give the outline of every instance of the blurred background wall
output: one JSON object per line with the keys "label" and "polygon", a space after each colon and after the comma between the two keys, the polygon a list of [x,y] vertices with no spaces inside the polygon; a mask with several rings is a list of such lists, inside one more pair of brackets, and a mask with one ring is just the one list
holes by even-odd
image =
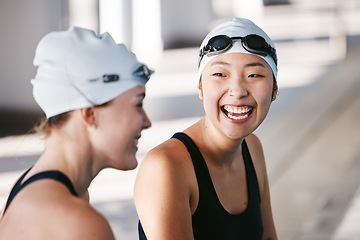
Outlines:
{"label": "blurred background wall", "polygon": [[13,1],[9,0],[0,0],[0,30],[1,34],[0,49],[0,136],[23,133],[33,125],[39,110],[32,96],[32,87],[30,84],[30,80],[37,71],[32,64],[35,48],[40,38],[50,31],[54,30],[65,29],[68,25],[68,7],[62,0],[39,0],[23,1],[17,0]]}
{"label": "blurred background wall", "polygon": [[179,1],[171,0],[164,1],[156,0],[28,0],[0,0],[0,30],[1,34],[0,51],[0,136],[24,133],[34,124],[39,115],[40,111],[32,97],[32,88],[30,81],[36,73],[36,69],[32,64],[36,46],[40,39],[48,32],[58,30],[65,30],[72,26],[77,26],[91,29],[98,33],[106,31],[110,32],[117,42],[123,42],[130,48],[137,53],[138,57],[144,61],[154,65],[158,64],[161,60],[161,55],[164,48],[195,46],[207,31],[207,25],[212,20],[211,0],[200,0],[196,1],[188,0]]}
{"label": "blurred background wall", "polygon": [[[358,0],[352,0],[343,1],[337,0],[323,0],[319,1],[303,0],[196,0],[93,0],[0,0],[0,29],[1,33],[0,50],[0,136],[24,133],[34,124],[39,115],[40,111],[32,97],[32,88],[30,81],[37,71],[32,63],[37,43],[48,32],[58,30],[65,30],[72,26],[78,26],[92,29],[99,34],[105,31],[110,32],[117,42],[122,42],[135,52],[140,60],[155,68],[161,63],[163,51],[168,49],[197,47],[206,34],[220,19],[234,16],[247,17],[260,24],[266,30],[271,29],[270,35],[275,41],[293,41],[302,37],[313,38],[328,38],[332,35],[340,34],[344,35],[341,21],[337,21],[338,27],[334,25],[332,29],[316,27],[313,35],[304,35],[300,29],[295,28],[290,32],[286,32],[280,27],[286,23],[280,23],[278,29],[268,25],[265,9],[274,5],[293,6],[291,11],[318,11],[320,15],[325,12],[330,13],[336,17],[337,11],[345,5],[358,7]],[[321,23],[317,20],[313,26]],[[341,52],[341,48],[335,48]]]}

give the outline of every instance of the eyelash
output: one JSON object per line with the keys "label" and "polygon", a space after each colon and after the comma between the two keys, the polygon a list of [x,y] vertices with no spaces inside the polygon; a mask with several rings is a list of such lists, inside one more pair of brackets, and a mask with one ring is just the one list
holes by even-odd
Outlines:
{"label": "eyelash", "polygon": [[248,75],[248,77],[263,77],[263,75],[257,74],[252,74]]}
{"label": "eyelash", "polygon": [[[256,74],[251,74],[247,76],[252,78],[254,78],[252,77],[259,78],[263,77],[263,75],[257,74]],[[223,73],[214,73],[213,76],[220,77],[225,77],[227,76]]]}
{"label": "eyelash", "polygon": [[223,73],[214,73],[213,76],[221,77],[225,77],[226,75]]}

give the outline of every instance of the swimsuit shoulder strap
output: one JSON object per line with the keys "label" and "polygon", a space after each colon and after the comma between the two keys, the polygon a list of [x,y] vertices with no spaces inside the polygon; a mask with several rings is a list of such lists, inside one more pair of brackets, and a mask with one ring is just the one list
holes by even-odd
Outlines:
{"label": "swimsuit shoulder strap", "polygon": [[3,215],[4,215],[7,209],[14,198],[22,189],[31,183],[42,179],[52,179],[57,181],[63,183],[74,196],[78,196],[73,185],[70,180],[66,175],[59,171],[46,171],[38,173],[32,176],[28,179],[22,184],[21,183],[24,178],[31,169],[30,167],[21,177],[20,177],[14,186],[10,193],[6,204],[4,210]]}

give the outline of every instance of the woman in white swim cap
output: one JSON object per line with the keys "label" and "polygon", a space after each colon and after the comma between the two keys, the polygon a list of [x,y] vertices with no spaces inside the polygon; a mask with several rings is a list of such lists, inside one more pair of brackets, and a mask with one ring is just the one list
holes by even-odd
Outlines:
{"label": "woman in white swim cap", "polygon": [[111,240],[115,239],[109,224],[104,217],[89,204],[88,188],[91,182],[101,170],[108,167],[123,170],[131,170],[137,166],[136,153],[138,140],[143,129],[150,127],[151,123],[142,107],[143,100],[145,96],[145,86],[152,72],[144,65],[138,62],[134,54],[121,44],[116,44],[108,33],[97,35],[90,30],[73,27],[67,31],[53,32],[45,36],[38,45],[34,62],[38,69],[36,77],[32,81],[34,98],[46,115],[46,119],[39,128],[46,137],[45,150],[34,165],[21,176],[11,192],[0,220],[0,239],[88,239]]}
{"label": "woman in white swim cap", "polygon": [[141,163],[135,185],[135,202],[139,217],[139,239],[159,240],[166,239],[194,239],[198,240],[241,239],[277,239],[272,215],[268,180],[261,142],[253,133],[266,117],[272,102],[276,99],[277,89],[277,57],[274,44],[265,32],[248,19],[232,18],[221,23],[208,34],[201,45],[199,53],[199,96],[203,103],[205,115],[201,120],[150,151]]}

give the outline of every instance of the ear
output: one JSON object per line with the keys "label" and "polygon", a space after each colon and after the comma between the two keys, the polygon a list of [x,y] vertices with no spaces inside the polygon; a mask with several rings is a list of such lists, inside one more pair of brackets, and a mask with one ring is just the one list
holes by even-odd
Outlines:
{"label": "ear", "polygon": [[85,108],[79,109],[81,117],[86,125],[87,127],[92,128],[97,126],[96,112],[94,107],[89,107],[91,108]]}
{"label": "ear", "polygon": [[274,81],[274,84],[272,93],[272,97],[271,101],[275,101],[277,97],[278,93],[278,86],[276,81]]}
{"label": "ear", "polygon": [[198,89],[199,99],[203,101],[203,92],[202,85],[202,81],[201,76],[198,84]]}

